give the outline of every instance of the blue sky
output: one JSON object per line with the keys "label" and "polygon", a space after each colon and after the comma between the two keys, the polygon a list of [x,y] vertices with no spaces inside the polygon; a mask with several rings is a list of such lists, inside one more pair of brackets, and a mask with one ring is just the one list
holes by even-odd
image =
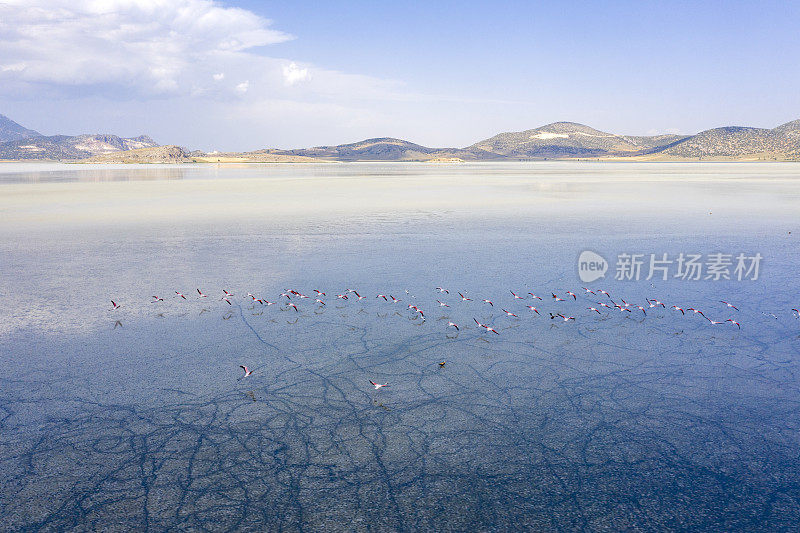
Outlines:
{"label": "blue sky", "polygon": [[800,31],[800,3],[702,2],[606,2],[602,3],[486,2],[310,2],[173,0],[0,0],[0,112],[44,133],[112,132],[127,135],[150,133],[157,141],[205,149],[248,149],[336,144],[377,136],[396,136],[431,146],[464,146],[501,131],[523,130],[558,120],[578,121],[603,130],[629,134],[688,133],[722,125],[773,126],[800,117]]}

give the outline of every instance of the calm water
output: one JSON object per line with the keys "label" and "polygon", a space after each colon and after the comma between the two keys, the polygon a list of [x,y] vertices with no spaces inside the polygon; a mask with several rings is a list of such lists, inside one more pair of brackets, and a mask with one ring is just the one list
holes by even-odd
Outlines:
{"label": "calm water", "polygon": [[[443,165],[357,164],[204,166],[109,166],[10,164],[0,166],[0,499],[0,527],[5,530],[148,529],[393,531],[398,530],[793,530],[800,519],[800,321],[793,316],[799,297],[800,164],[660,164],[528,163]],[[614,280],[618,254],[730,254],[763,255],[758,280],[692,280],[654,279]],[[578,278],[577,257],[584,249],[596,251],[611,263],[604,279],[587,284]],[[583,293],[582,286],[607,290],[615,301],[645,306],[646,313],[618,311],[606,295]],[[286,289],[326,292],[325,307],[307,299],[280,297]],[[670,308],[698,308],[714,321],[738,320],[741,329]],[[280,303],[268,306],[252,302],[247,293]],[[474,319],[497,329],[499,336],[475,326]],[[649,307],[646,298],[663,300],[665,307]],[[407,308],[409,303],[423,309],[425,320]],[[241,363],[255,371],[242,380]],[[390,385],[375,391],[368,380]]]}

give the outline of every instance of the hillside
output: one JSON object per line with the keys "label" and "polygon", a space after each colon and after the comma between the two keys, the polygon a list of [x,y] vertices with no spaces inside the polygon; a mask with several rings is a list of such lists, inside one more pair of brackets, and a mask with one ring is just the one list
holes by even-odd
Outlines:
{"label": "hillside", "polygon": [[194,162],[195,160],[186,150],[180,147],[172,145],[165,146],[147,147],[98,155],[80,161],[83,163],[179,163]]}
{"label": "hillside", "polygon": [[12,141],[24,139],[32,137],[41,137],[40,133],[36,131],[28,129],[22,126],[4,115],[0,115],[0,142]]}
{"label": "hillside", "polygon": [[530,130],[502,133],[474,144],[466,149],[479,150],[515,159],[529,159],[587,157],[640,153],[657,150],[683,138],[681,136],[665,135],[650,137],[624,136],[605,132],[575,122],[556,122]]}
{"label": "hillside", "polygon": [[152,139],[146,136],[131,138],[122,138],[116,135],[100,134],[93,135],[63,136],[65,135],[31,137],[0,143],[0,159],[21,160],[76,160],[85,159],[93,156],[128,150],[159,146]]}
{"label": "hillside", "polygon": [[43,136],[0,114],[0,160],[53,160],[105,162],[183,162],[187,161],[231,163],[236,162],[391,161],[458,161],[594,159],[637,160],[800,160],[800,119],[788,122],[772,129],[732,126],[709,129],[694,135],[679,135],[669,134],[650,136],[620,135],[599,130],[574,122],[556,122],[524,131],[501,133],[463,148],[434,148],[391,137],[372,138],[352,143],[285,150],[265,149],[246,152],[188,152],[175,146],[168,146],[161,150],[147,150],[160,146],[148,136],[125,138],[107,134],[67,136],[63,135]]}
{"label": "hillside", "polygon": [[672,145],[660,151],[661,154],[683,158],[727,158],[770,157],[782,159],[792,159],[800,157],[800,120],[796,120],[771,129],[767,129],[747,127],[725,127],[706,130]]}

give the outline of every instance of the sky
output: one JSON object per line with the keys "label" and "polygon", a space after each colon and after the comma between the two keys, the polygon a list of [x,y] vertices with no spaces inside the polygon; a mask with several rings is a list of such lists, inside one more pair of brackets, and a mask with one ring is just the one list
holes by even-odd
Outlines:
{"label": "sky", "polygon": [[726,124],[772,127],[800,117],[800,2],[474,2],[279,1],[231,0],[0,0],[0,113],[44,134],[112,133],[124,136],[150,135],[158,142],[205,150],[246,150],[339,144],[374,137],[396,137],[435,147],[463,147],[503,131],[521,131],[564,119],[620,134],[692,133]]}

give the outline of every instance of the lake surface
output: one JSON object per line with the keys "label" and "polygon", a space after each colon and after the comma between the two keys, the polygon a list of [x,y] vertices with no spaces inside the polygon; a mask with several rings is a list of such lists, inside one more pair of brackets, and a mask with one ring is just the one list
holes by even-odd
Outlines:
{"label": "lake surface", "polygon": [[[793,530],[800,518],[800,323],[792,309],[799,306],[800,163],[542,163],[448,164],[302,164],[135,166],[36,164],[0,164],[0,526],[3,530],[142,529],[407,531],[416,530]],[[588,249],[608,261],[606,276],[588,283],[579,278],[578,256]],[[700,280],[678,277],[680,254],[702,256]],[[614,279],[627,254],[642,257],[640,279]],[[738,257],[760,257],[758,272],[735,272]],[[647,280],[651,260],[665,256],[669,263]],[[239,364],[254,370],[245,379]],[[376,391],[369,381],[390,384]]]}

